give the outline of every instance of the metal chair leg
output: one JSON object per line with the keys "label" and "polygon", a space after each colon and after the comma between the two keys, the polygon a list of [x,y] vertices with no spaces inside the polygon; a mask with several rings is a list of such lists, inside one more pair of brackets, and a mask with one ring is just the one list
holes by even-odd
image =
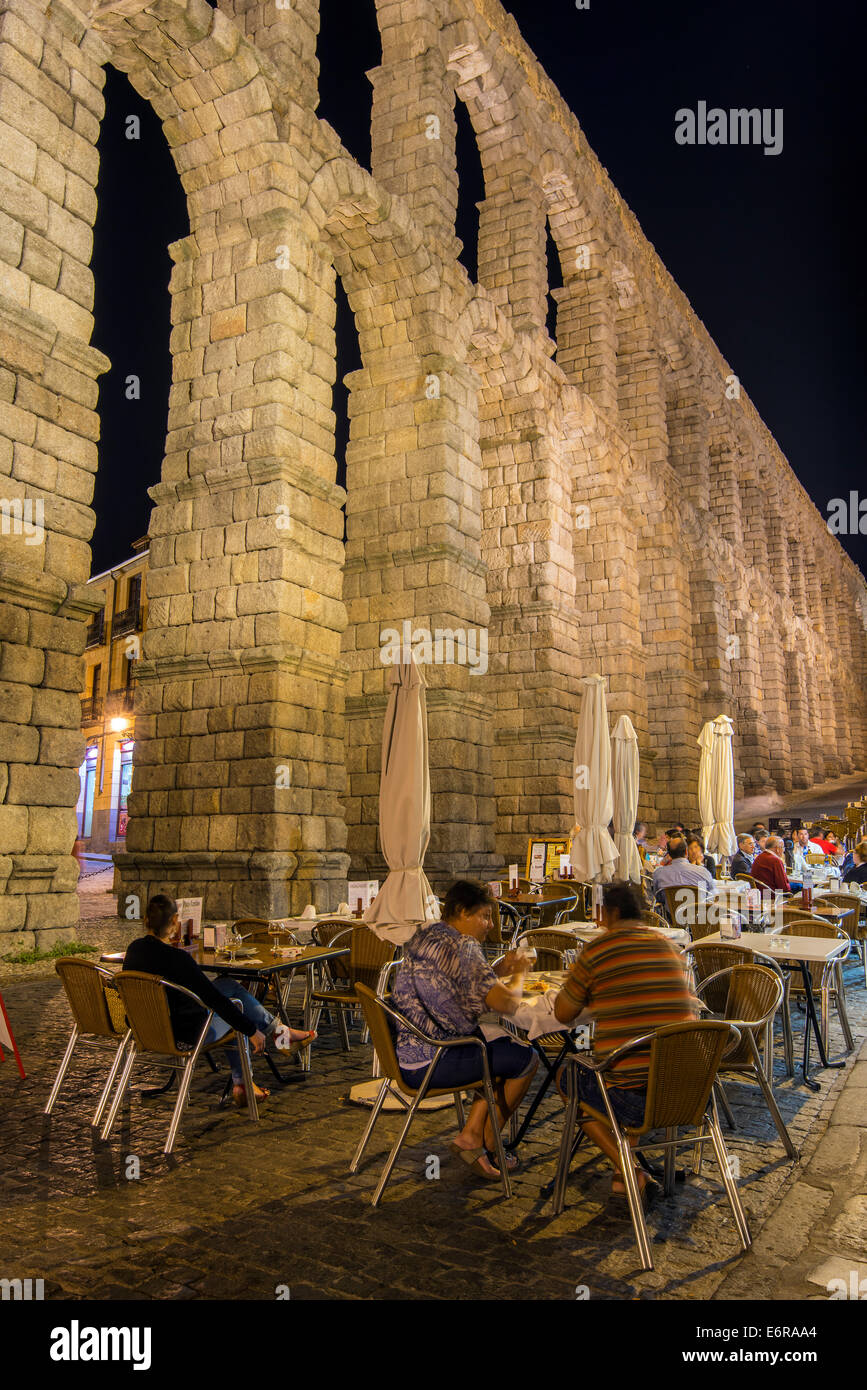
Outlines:
{"label": "metal chair leg", "polygon": [[745,1214],[742,1207],[736,1184],[732,1175],[728,1155],[719,1125],[719,1121],[715,1099],[712,1095],[713,1115],[707,1120],[716,1158],[742,1246],[746,1251],[750,1248],[752,1241]]}
{"label": "metal chair leg", "polygon": [[405,1140],[415,1114],[427,1088],[425,1077],[408,1111],[399,1136],[385,1164],[371,1202],[374,1207],[378,1205],[385,1187],[389,1179],[395,1163]]}
{"label": "metal chair leg", "polygon": [[43,1113],[47,1115],[51,1113],[70,1064],[80,1036],[79,1026],[75,1024],[69,1039],[47,1103]]}
{"label": "metal chair leg", "polygon": [[835,973],[836,981],[835,1002],[843,1033],[847,1052],[851,1053],[854,1049],[854,1040],[849,1020],[842,975],[842,965],[838,963]]}
{"label": "metal chair leg", "polygon": [[463,1103],[462,1092],[456,1091],[454,1096],[456,1115],[459,1130],[463,1130],[466,1124],[464,1104]]}
{"label": "metal chair leg", "polygon": [[794,1059],[794,1043],[791,1019],[789,994],[790,988],[790,978],[787,973],[785,983],[784,996],[782,1004],[782,1018],[784,1049],[786,1072],[787,1077],[793,1077],[795,1072]]}
{"label": "metal chair leg", "polygon": [[350,1044],[348,1026],[346,1016],[346,1010],[341,1007],[337,1007],[338,1021],[338,1025],[340,1033],[343,1050],[347,1052],[351,1051]]}
{"label": "metal chair leg", "polygon": [[724,1112],[728,1126],[731,1130],[736,1130],[737,1126],[726,1095],[722,1082],[718,1078],[714,1083],[714,1088]]}
{"label": "metal chair leg", "polygon": [[[694,1147],[693,1172],[694,1176],[700,1177],[702,1172],[703,1152],[704,1144],[698,1142]],[[709,1132],[706,1120],[702,1124],[699,1131],[700,1137],[705,1137]]]}
{"label": "metal chair leg", "polygon": [[128,1087],[136,1055],[136,1049],[134,1041],[127,1051],[127,1055],[119,1081],[100,1138],[105,1141],[109,1138],[117,1116],[124,1094]]}
{"label": "metal chair leg", "polygon": [[755,1041],[751,1033],[746,1029],[752,1053],[756,1078],[762,1090],[771,1115],[787,1154],[793,1160],[799,1157],[798,1151],[792,1141],[780,1111],[771,1085],[764,1073]]}
{"label": "metal chair leg", "polygon": [[826,983],[820,991],[820,1032],[825,1053],[827,1054],[829,1049],[829,1008],[830,992]]}
{"label": "metal chair leg", "polygon": [[119,1044],[110,1070],[101,1094],[91,1123],[92,1127],[98,1127],[101,1120],[128,1045],[132,1037],[131,1030],[127,1031]]}
{"label": "metal chair leg", "polygon": [[355,1173],[357,1169],[371,1135],[389,1090],[389,1082],[386,1078],[379,1090],[366,1126],[349,1169],[350,1173]]}
{"label": "metal chair leg", "polygon": [[238,1050],[246,1094],[248,1111],[251,1121],[258,1122],[259,1118],[258,1105],[255,1093],[248,1039],[242,1035],[238,1035]]}
{"label": "metal chair leg", "polygon": [[182,1113],[188,1097],[193,1071],[197,1057],[197,1050],[188,1059],[185,1065],[179,1086],[178,1094],[163,1152],[167,1156],[172,1152],[179,1127]]}
{"label": "metal chair leg", "polygon": [[486,1078],[483,1084],[494,1138],[496,1160],[500,1171],[505,1197],[510,1198],[512,1194],[510,1177],[506,1161],[499,1118],[496,1106],[493,1089],[490,1079]]}
{"label": "metal chair leg", "polygon": [[643,1270],[650,1271],[654,1268],[648,1235],[630,1147],[625,1137],[617,1127],[614,1135],[618,1148],[622,1173],[635,1237]]}
{"label": "metal chair leg", "polygon": [[[664,1195],[669,1196],[673,1195],[675,1184],[676,1160],[676,1150],[671,1147],[664,1150]],[[677,1129],[668,1127],[665,1132],[666,1141],[674,1141],[677,1137]]]}
{"label": "metal chair leg", "polygon": [[565,1202],[565,1194],[570,1164],[574,1150],[573,1144],[578,1108],[578,1087],[570,1077],[571,1092],[568,1097],[564,1115],[563,1128],[557,1169],[555,1177],[553,1197],[553,1210],[555,1215],[561,1215]]}

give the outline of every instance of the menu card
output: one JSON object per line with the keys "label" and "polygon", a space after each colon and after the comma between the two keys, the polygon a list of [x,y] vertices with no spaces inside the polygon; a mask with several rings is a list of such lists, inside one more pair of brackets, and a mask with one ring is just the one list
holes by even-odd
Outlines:
{"label": "menu card", "polygon": [[350,907],[353,911],[357,909],[360,903],[362,910],[366,910],[371,906],[379,891],[379,881],[349,881],[348,886],[348,895]]}
{"label": "menu card", "polygon": [[203,898],[177,898],[177,909],[181,927],[181,940],[195,941],[201,937],[202,927]]}

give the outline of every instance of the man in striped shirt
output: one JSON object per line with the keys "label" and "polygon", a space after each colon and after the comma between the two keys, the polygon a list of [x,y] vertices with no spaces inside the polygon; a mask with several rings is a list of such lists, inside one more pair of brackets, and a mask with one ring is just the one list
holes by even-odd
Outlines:
{"label": "man in striped shirt", "polygon": [[[560,1022],[569,1023],[588,1010],[595,1021],[594,1060],[601,1060],[634,1038],[670,1024],[690,1021],[698,1017],[698,1004],[689,991],[685,969],[678,951],[662,936],[644,923],[640,895],[632,884],[620,882],[604,886],[602,916],[605,934],[588,944],[572,968],[555,1002],[555,1015]],[[649,1052],[646,1048],[618,1060],[606,1081],[612,1108],[619,1123],[626,1127],[643,1123]],[[607,1124],[591,1120],[583,1127],[590,1138],[614,1163],[613,1195],[626,1195],[617,1148]],[[579,1067],[579,1090],[582,1101],[605,1114],[605,1106],[595,1074]],[[650,1181],[642,1169],[636,1174],[642,1194]]]}

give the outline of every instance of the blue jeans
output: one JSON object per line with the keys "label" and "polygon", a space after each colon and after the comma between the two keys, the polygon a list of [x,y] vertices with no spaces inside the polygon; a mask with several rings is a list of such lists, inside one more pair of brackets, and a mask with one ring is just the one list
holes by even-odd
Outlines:
{"label": "blue jeans", "polygon": [[[643,1124],[646,1100],[646,1087],[629,1087],[608,1085],[607,1090],[613,1112],[619,1124],[624,1127],[639,1127]],[[583,1067],[579,1067],[578,1077],[579,1091],[579,1098],[595,1109],[607,1115],[604,1101],[597,1076]],[[558,1088],[566,1099],[564,1069],[561,1069],[557,1079]]]}
{"label": "blue jeans", "polygon": [[[267,1035],[272,1032],[278,1021],[250,992],[230,978],[222,977],[213,982],[215,990],[235,1002],[246,1018],[255,1023],[257,1030]],[[243,1084],[243,1076],[238,1048],[233,1046],[225,1048],[234,1084]],[[230,1031],[231,1026],[215,1014],[205,1039],[206,1044],[213,1043]]]}

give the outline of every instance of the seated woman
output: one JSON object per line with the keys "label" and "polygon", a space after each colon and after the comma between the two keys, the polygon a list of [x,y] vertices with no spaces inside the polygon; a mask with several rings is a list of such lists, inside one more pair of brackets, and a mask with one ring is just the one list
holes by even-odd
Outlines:
{"label": "seated woman", "polygon": [[713,878],[716,871],[716,862],[712,855],[707,853],[703,839],[697,832],[692,832],[687,838],[687,858],[689,863],[704,866]]}
{"label": "seated woman", "polygon": [[[166,894],[157,894],[148,902],[145,921],[146,935],[133,941],[126,950],[123,969],[158,976],[193,991],[214,1014],[205,1043],[215,1042],[232,1029],[249,1038],[254,1052],[263,1052],[267,1038],[272,1038],[275,1048],[291,1051],[309,1045],[316,1035],[288,1028],[268,1012],[259,1001],[233,979],[224,977],[212,982],[188,953],[176,946],[181,931],[176,902]],[[185,996],[169,990],[167,999],[176,1042],[194,1044],[199,1037],[206,1015],[201,1008]],[[238,1049],[229,1046],[226,1050],[232,1076],[234,1102],[240,1107],[247,1103]],[[270,1093],[257,1085],[253,1087],[257,1099],[265,1099]],[[240,1000],[240,1010],[232,1001]]]}
{"label": "seated woman", "polygon": [[848,871],[844,873],[842,881],[847,883],[851,882],[863,885],[867,884],[867,840],[862,839],[854,845],[853,856],[853,865]]}
{"label": "seated woman", "polygon": [[[595,1020],[593,1060],[601,1060],[629,1040],[667,1025],[693,1020],[698,1016],[698,1004],[690,993],[684,963],[675,948],[642,920],[643,911],[638,889],[630,883],[617,882],[603,886],[602,908],[603,936],[585,946],[556,999],[553,1010],[559,1022],[570,1023],[588,1009]],[[649,1054],[643,1049],[619,1060],[606,1081],[613,1112],[620,1125],[641,1125],[644,1113]],[[583,1127],[588,1136],[614,1163],[613,1195],[626,1195],[617,1148],[608,1125],[592,1119]],[[580,1099],[606,1114],[596,1075],[579,1066],[578,1075]],[[643,1201],[651,1179],[639,1168],[636,1176]],[[565,1099],[563,1071],[557,1081]]]}
{"label": "seated woman", "polygon": [[[487,1011],[514,1015],[521,998],[520,984],[510,989],[501,978],[522,974],[527,968],[526,959],[516,952],[507,953],[494,972],[479,945],[493,927],[492,900],[486,888],[470,881],[457,881],[445,896],[442,921],[420,927],[405,946],[393,993],[394,1007],[428,1037],[445,1040],[462,1036],[484,1036],[479,1026],[479,1017]],[[507,1036],[485,1043],[501,1129],[520,1104],[537,1066],[537,1055],[530,1046]],[[475,1097],[464,1126],[451,1147],[477,1174],[489,1180],[501,1177],[488,1152],[495,1143],[484,1097]],[[473,1044],[448,1049],[441,1055],[431,1079],[431,1087],[457,1087],[482,1080],[482,1051]],[[409,1089],[418,1089],[436,1050],[397,1024],[397,1054],[402,1076]],[[517,1159],[509,1155],[508,1167],[517,1166]]]}

